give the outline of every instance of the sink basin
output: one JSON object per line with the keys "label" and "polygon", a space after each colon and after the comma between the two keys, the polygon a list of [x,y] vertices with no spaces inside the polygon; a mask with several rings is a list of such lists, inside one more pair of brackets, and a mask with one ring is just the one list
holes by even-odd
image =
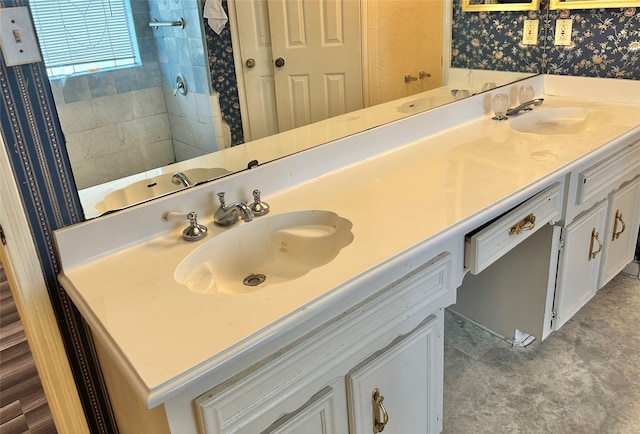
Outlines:
{"label": "sink basin", "polygon": [[522,132],[546,135],[569,134],[581,133],[591,131],[610,123],[611,119],[610,115],[601,111],[585,108],[553,108],[551,109],[535,109],[528,113],[524,113],[512,118],[510,125],[514,130]]}
{"label": "sink basin", "polygon": [[350,221],[330,211],[308,210],[257,218],[250,222],[237,227],[230,228],[206,241],[183,259],[174,272],[174,277],[177,282],[187,286],[189,290],[201,294],[225,293],[230,294],[243,294],[262,289],[268,286],[293,280],[306,274],[313,269],[328,263],[334,259],[344,247],[348,246],[353,240],[352,225]]}
{"label": "sink basin", "polygon": [[417,113],[452,102],[454,101],[454,97],[450,95],[433,95],[409,101],[396,108],[401,113],[412,114]]}
{"label": "sink basin", "polygon": [[[184,185],[177,185],[172,183],[172,177],[174,172],[172,172],[135,182],[125,187],[109,193],[94,207],[101,213],[111,210],[115,210],[153,198],[182,189]],[[195,168],[182,171],[188,178],[193,183],[201,182],[219,177],[229,173],[226,169],[218,168]]]}

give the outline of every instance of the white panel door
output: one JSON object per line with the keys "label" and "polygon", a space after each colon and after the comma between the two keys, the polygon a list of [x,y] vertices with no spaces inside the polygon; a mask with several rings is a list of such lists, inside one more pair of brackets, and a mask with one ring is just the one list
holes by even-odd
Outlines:
{"label": "white panel door", "polygon": [[606,234],[606,246],[603,269],[600,275],[599,289],[608,282],[633,260],[640,222],[640,176],[638,178],[612,194],[611,204],[609,208],[609,215]]}
{"label": "white panel door", "polygon": [[359,109],[363,107],[361,49],[360,1],[352,0],[268,0],[272,48],[275,70],[274,76],[276,92],[279,130],[284,131]]}
{"label": "white panel door", "polygon": [[577,218],[563,230],[563,247],[560,257],[555,299],[556,321],[553,328],[558,329],[595,295],[602,256],[602,245],[605,234],[605,222],[608,202],[604,201],[582,216]]}
{"label": "white panel door", "polygon": [[[349,406],[350,434],[366,434],[381,432],[383,428],[385,434],[438,433],[442,428],[441,414],[442,394],[437,392],[442,390],[442,364],[443,356],[442,323],[444,316],[432,316],[417,329],[402,339],[393,343],[388,347],[351,371],[347,376],[347,397]],[[376,414],[381,426],[374,427],[374,418]]]}
{"label": "white panel door", "polygon": [[245,87],[248,119],[244,119],[244,123],[249,126],[249,131],[245,131],[245,141],[254,140],[267,136],[278,133],[276,100],[274,84],[271,39],[267,0],[238,0],[234,2],[239,32],[240,51]]}

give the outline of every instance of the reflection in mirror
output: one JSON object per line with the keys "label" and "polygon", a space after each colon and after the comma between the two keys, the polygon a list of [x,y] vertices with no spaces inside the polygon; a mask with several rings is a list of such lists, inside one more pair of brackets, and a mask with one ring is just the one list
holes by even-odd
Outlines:
{"label": "reflection in mirror", "polygon": [[[335,42],[350,37],[357,38],[356,51],[346,57],[360,59],[357,104],[342,103],[350,87],[346,81],[347,73],[329,77],[330,97],[321,105],[309,99],[292,114],[280,114],[280,100],[300,102],[301,96],[277,97],[278,79],[289,77],[296,62],[295,56],[276,47],[284,34],[282,25],[270,25],[269,19],[296,12],[295,3],[276,0],[228,1],[217,0],[208,5],[202,0],[130,0],[127,19],[131,33],[135,65],[126,67],[111,59],[116,65],[89,62],[85,72],[50,68],[51,82],[76,181],[87,217],[97,216],[117,204],[107,201],[105,197],[136,201],[186,187],[166,182],[176,172],[191,172],[194,184],[209,179],[211,173],[198,169],[217,168],[218,174],[246,169],[248,161],[256,159],[262,163],[451,101],[451,83],[457,76],[445,60],[444,75],[439,58],[449,59],[451,19],[447,1],[429,2],[410,0],[400,2],[376,1],[348,1],[343,4],[358,7],[344,17],[356,21],[339,26],[337,21],[321,23]],[[45,4],[68,25],[74,13],[80,18],[91,8],[92,1],[74,2],[86,6],[73,12],[59,10],[71,1],[32,0],[32,9]],[[247,35],[269,42],[270,49],[262,57],[245,46]],[[257,87],[264,94],[274,93],[269,103],[261,105],[251,101]],[[260,64],[268,65],[267,80],[251,80],[250,76]],[[372,106],[381,108],[374,116],[340,114]],[[312,45],[312,38],[302,41],[308,35],[289,31],[286,36],[298,37],[297,42]],[[342,11],[326,9],[322,16],[339,17]],[[471,94],[481,88],[481,81],[474,90],[468,81],[460,80]],[[311,73],[316,69],[308,54],[303,60]],[[320,25],[317,12],[314,20],[304,23],[309,29]],[[203,8],[212,4],[215,10],[206,9],[210,19],[203,19]],[[330,125],[320,119],[339,114]],[[209,25],[210,21],[220,23],[219,34]],[[178,76],[183,77],[185,88],[177,88]],[[184,28],[168,24],[184,19]],[[340,28],[349,28],[350,34],[339,33]],[[278,58],[285,60],[282,66],[274,65]],[[305,89],[306,83],[297,82],[298,89]],[[436,61],[424,61],[430,54]],[[262,133],[253,128],[261,124]],[[141,185],[150,191],[140,192]]]}
{"label": "reflection in mirror", "polygon": [[550,9],[594,9],[607,8],[630,7],[640,7],[640,1],[636,0],[550,0]]}
{"label": "reflection in mirror", "polygon": [[462,10],[466,12],[495,11],[513,11],[534,10],[538,10],[540,7],[540,0],[462,0]]}

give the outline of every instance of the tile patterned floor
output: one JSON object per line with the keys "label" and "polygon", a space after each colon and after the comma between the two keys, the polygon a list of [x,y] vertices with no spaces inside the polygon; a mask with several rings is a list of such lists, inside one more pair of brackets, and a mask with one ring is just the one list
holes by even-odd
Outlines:
{"label": "tile patterned floor", "polygon": [[542,342],[538,340],[525,348],[513,348],[506,342],[448,312],[445,318],[444,434],[519,433],[640,434],[640,280],[622,273],[599,291],[595,297],[558,331],[554,332]]}

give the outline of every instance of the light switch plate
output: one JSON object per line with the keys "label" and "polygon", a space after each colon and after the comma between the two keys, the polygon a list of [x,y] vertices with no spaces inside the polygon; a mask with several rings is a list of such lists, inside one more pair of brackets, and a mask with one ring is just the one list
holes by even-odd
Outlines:
{"label": "light switch plate", "polygon": [[27,7],[14,7],[12,8],[0,8],[0,46],[5,62],[7,66],[13,66],[42,61],[40,52],[29,12]]}
{"label": "light switch plate", "polygon": [[533,20],[525,19],[524,22],[523,34],[522,43],[524,45],[537,45],[538,32],[539,20]]}
{"label": "light switch plate", "polygon": [[571,44],[572,19],[557,19],[556,22],[555,34],[554,45],[564,45],[566,46]]}

